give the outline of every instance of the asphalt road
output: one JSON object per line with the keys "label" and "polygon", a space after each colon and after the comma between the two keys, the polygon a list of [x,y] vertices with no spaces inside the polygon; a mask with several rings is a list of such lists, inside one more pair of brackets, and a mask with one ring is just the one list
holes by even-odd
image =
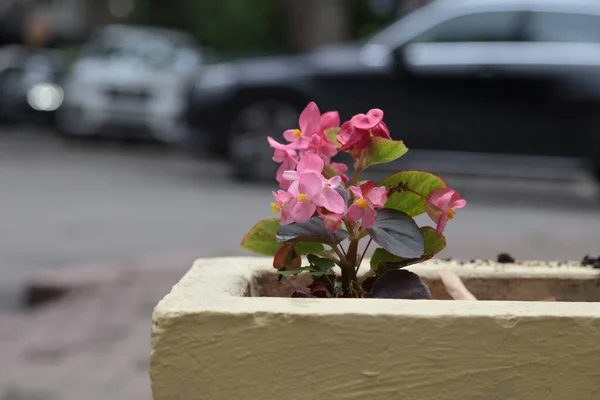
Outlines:
{"label": "asphalt road", "polygon": [[[8,134],[0,126],[0,185],[1,191],[0,226],[0,307],[3,293],[12,293],[36,270],[119,261],[181,253],[203,256],[242,255],[238,244],[248,229],[260,219],[270,217],[271,185],[241,184],[230,180],[228,165],[219,162],[194,159],[159,147],[124,147],[107,143],[74,144],[39,134],[25,135]],[[457,188],[470,203],[449,224],[446,232],[448,247],[440,256],[466,259],[479,258],[495,258],[499,252],[508,252],[520,259],[580,259],[587,253],[600,255],[600,206],[597,187],[584,171],[574,170],[572,179],[565,179],[564,166],[550,162],[543,170],[552,178],[551,167],[563,178],[557,180],[498,176],[493,178],[452,174],[445,175],[450,185]],[[453,165],[462,161],[449,159],[436,168],[453,172]]]}

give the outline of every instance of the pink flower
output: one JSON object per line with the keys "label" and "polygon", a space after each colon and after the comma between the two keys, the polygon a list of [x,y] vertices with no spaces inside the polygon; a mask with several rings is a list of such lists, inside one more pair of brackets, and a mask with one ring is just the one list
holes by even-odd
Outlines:
{"label": "pink flower", "polygon": [[322,205],[323,201],[323,188],[322,177],[314,172],[305,172],[299,176],[299,179],[290,185],[289,191],[293,196],[290,202],[290,215],[294,221],[300,223],[308,221],[314,214],[318,206]]}
{"label": "pink flower", "polygon": [[448,220],[453,218],[455,214],[455,209],[463,208],[467,203],[458,192],[450,188],[441,188],[433,191],[429,197],[425,205],[425,209],[430,217],[437,225],[437,231],[441,234],[444,230]]}
{"label": "pink flower", "polygon": [[341,185],[342,178],[339,176],[335,176],[329,179],[324,178],[321,173],[324,166],[323,160],[317,154],[306,154],[300,161],[297,167],[297,171],[285,171],[283,175],[284,179],[292,182],[289,189],[291,192],[293,186],[295,191],[295,186],[305,174],[315,174],[321,179],[321,200],[316,204],[334,213],[343,214],[346,209],[346,205],[343,198],[335,189]]}
{"label": "pink flower", "polygon": [[332,128],[336,128],[340,126],[340,119],[338,111],[331,111],[322,114],[320,118],[320,123],[319,132],[323,133],[325,131]]}
{"label": "pink flower", "polygon": [[301,151],[302,155],[309,154],[315,154],[321,157],[325,163],[330,164],[331,158],[337,154],[338,150],[337,146],[332,143],[324,137],[323,133],[319,133],[314,135],[313,135],[310,141],[306,150]]}
{"label": "pink flower", "polygon": [[375,222],[377,216],[375,209],[383,207],[387,199],[386,191],[386,187],[378,187],[371,181],[367,181],[360,186],[360,188],[353,186],[350,189],[354,195],[356,200],[348,209],[347,216],[350,221],[355,222],[362,219],[362,226],[367,229],[371,228]]}
{"label": "pink flower", "polygon": [[284,171],[291,170],[295,168],[298,161],[298,156],[296,152],[290,145],[286,145],[279,143],[272,138],[271,137],[267,137],[270,146],[274,149],[274,153],[272,159],[276,162],[281,163],[281,164],[276,173],[276,179],[282,188],[287,189],[291,182],[284,180],[283,175]]}
{"label": "pink flower", "polygon": [[343,214],[329,213],[319,213],[323,222],[324,226],[327,227],[332,234],[336,232],[341,226],[342,222]]}
{"label": "pink flower", "polygon": [[366,149],[369,145],[371,134],[379,137],[390,138],[389,130],[383,121],[384,112],[379,109],[372,109],[365,114],[358,114],[354,116],[348,121],[343,124],[337,137],[338,141],[342,144],[341,150],[359,150]]}
{"label": "pink flower", "polygon": [[292,170],[288,170],[283,173],[284,179],[291,181],[295,181],[298,180],[300,175],[306,172],[313,172],[321,175],[322,171],[324,167],[324,162],[318,155],[314,154],[307,154],[301,158],[300,162],[298,163],[296,171]]}
{"label": "pink flower", "polygon": [[279,192],[272,192],[276,200],[276,203],[274,202],[271,203],[272,213],[281,212],[280,224],[285,225],[289,224],[293,222],[289,211],[290,207],[290,203],[294,196],[290,193],[282,190],[277,191]]}
{"label": "pink flower", "polygon": [[341,176],[343,182],[346,184],[349,182],[349,177],[344,173],[348,171],[348,167],[346,164],[342,163],[332,162],[330,165],[333,170],[340,176]]}
{"label": "pink flower", "polygon": [[289,141],[292,146],[297,149],[306,149],[310,143],[311,137],[319,132],[321,121],[321,115],[316,103],[310,102],[302,112],[299,118],[299,129],[285,130],[284,135],[285,139]]}

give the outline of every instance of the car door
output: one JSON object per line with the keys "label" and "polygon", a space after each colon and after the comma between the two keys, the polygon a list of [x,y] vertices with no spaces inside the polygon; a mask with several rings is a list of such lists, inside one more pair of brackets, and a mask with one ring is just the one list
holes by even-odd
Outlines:
{"label": "car door", "polygon": [[523,61],[516,72],[524,76],[534,73],[539,77],[544,75],[551,83],[543,100],[538,105],[539,109],[538,118],[525,121],[529,126],[537,126],[539,129],[531,129],[527,139],[531,146],[535,145],[537,153],[561,156],[584,156],[588,154],[592,138],[581,135],[591,133],[580,129],[590,123],[590,116],[598,120],[600,113],[600,15],[592,13],[545,10],[541,9],[532,11],[527,15],[525,41],[520,56]]}
{"label": "car door", "polygon": [[474,10],[442,21],[420,33],[395,50],[396,70],[398,89],[397,112],[398,121],[394,121],[393,125],[401,125],[406,133],[404,137],[416,148],[492,152],[513,152],[511,142],[519,140],[523,133],[522,116],[534,112],[530,109],[544,92],[544,84],[528,77],[524,78],[510,74],[511,52],[522,40],[522,25],[525,13],[520,11],[480,11]]}

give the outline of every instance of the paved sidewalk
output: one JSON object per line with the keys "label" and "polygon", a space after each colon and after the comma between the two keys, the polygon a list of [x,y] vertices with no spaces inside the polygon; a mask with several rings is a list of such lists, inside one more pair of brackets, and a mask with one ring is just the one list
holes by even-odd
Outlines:
{"label": "paved sidewalk", "polygon": [[[27,313],[0,315],[0,400],[148,400],[152,399],[148,374],[148,363],[150,348],[151,316],[153,308],[156,304],[182,276],[191,263],[191,258],[188,262],[179,261],[161,265],[133,265],[128,268],[121,267],[112,274],[98,270],[98,286],[93,285],[93,273],[86,272],[86,289],[72,292],[61,300],[35,309]],[[73,270],[62,271],[65,282],[71,284],[78,279],[73,279]],[[60,270],[53,278],[58,285],[61,280]]]}

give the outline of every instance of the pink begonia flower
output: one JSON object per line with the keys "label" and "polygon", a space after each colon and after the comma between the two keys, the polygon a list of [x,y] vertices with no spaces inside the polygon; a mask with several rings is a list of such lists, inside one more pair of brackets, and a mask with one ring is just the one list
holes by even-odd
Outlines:
{"label": "pink begonia flower", "polygon": [[300,223],[308,221],[314,214],[318,206],[321,206],[323,202],[323,189],[322,176],[314,172],[309,171],[300,175],[298,180],[293,182],[288,190],[293,196],[290,202],[290,206],[289,210],[291,216],[294,221]]}
{"label": "pink begonia flower", "polygon": [[379,109],[372,109],[365,114],[358,114],[354,116],[348,121],[343,124],[337,137],[338,141],[342,144],[341,151],[350,149],[357,150],[367,149],[370,141],[371,135],[390,139],[389,131],[383,120],[384,112]]}
{"label": "pink begonia flower", "polygon": [[323,132],[329,129],[334,128],[340,127],[340,119],[338,111],[331,111],[321,114],[320,121],[319,132]]}
{"label": "pink begonia flower", "polygon": [[450,188],[441,188],[433,191],[429,197],[425,205],[425,209],[430,217],[437,225],[437,231],[441,234],[444,230],[448,220],[453,218],[455,214],[455,209],[463,208],[467,203],[458,192]]}
{"label": "pink begonia flower", "polygon": [[281,212],[280,224],[285,225],[289,224],[293,222],[289,211],[290,207],[290,203],[294,196],[290,193],[282,190],[277,191],[279,192],[272,192],[276,200],[276,203],[274,202],[271,203],[272,213]]}
{"label": "pink begonia flower", "polygon": [[277,181],[283,189],[287,189],[291,182],[287,181],[283,178],[283,173],[288,170],[292,170],[295,168],[298,161],[298,156],[295,150],[288,145],[280,144],[271,137],[267,137],[270,146],[275,150],[272,159],[276,162],[281,163],[276,173],[276,179]]}
{"label": "pink begonia flower", "polygon": [[337,146],[329,141],[321,132],[317,134],[313,135],[306,149],[301,151],[302,156],[309,154],[315,154],[321,157],[325,163],[329,164],[331,162],[331,158],[337,154],[338,150]]}
{"label": "pink begonia flower", "polygon": [[329,179],[322,176],[321,172],[324,166],[323,160],[317,154],[306,154],[299,162],[296,171],[285,171],[283,175],[284,179],[292,182],[289,189],[291,191],[293,186],[300,180],[302,176],[308,173],[316,174],[321,179],[322,199],[317,205],[321,206],[334,213],[344,213],[346,206],[343,198],[335,189],[340,186],[342,180],[340,176],[335,176]]}
{"label": "pink begonia flower", "polygon": [[371,181],[367,181],[359,187],[351,186],[350,190],[354,193],[355,201],[348,209],[347,216],[350,221],[355,222],[362,219],[362,226],[367,229],[371,228],[375,222],[377,213],[374,209],[383,207],[387,200],[386,189],[385,187],[378,187]]}
{"label": "pink begonia flower", "polygon": [[308,146],[313,135],[315,135],[320,130],[321,115],[316,103],[310,102],[302,112],[299,118],[299,129],[286,130],[284,133],[284,138],[289,141],[292,146],[297,149],[306,149]]}
{"label": "pink begonia flower", "polygon": [[321,211],[320,215],[324,225],[333,234],[341,227],[342,223],[343,214],[329,213],[322,213]]}
{"label": "pink begonia flower", "polygon": [[349,177],[344,173],[348,171],[348,167],[346,164],[342,163],[332,162],[330,165],[333,170],[340,176],[341,176],[343,182],[346,184],[349,182]]}

